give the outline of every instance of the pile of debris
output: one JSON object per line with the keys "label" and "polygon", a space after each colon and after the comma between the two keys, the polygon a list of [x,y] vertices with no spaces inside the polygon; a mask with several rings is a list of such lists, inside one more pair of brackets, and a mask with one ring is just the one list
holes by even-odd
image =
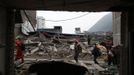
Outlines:
{"label": "pile of debris", "polygon": [[[74,51],[73,46],[74,48],[74,39],[65,39],[49,38],[45,38],[43,35],[39,37],[33,37],[35,36],[29,37],[25,40],[26,49],[25,52],[25,58],[37,58],[52,59],[73,59]],[[83,50],[80,56],[80,59],[88,59],[88,61],[91,57],[91,53],[90,49],[91,51],[90,47],[88,47],[87,43],[81,42],[81,43]]]}

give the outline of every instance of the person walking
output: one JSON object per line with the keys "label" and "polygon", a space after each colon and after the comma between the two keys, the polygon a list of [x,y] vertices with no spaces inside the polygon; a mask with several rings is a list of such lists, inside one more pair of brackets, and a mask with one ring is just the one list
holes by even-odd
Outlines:
{"label": "person walking", "polygon": [[99,64],[97,60],[97,59],[101,54],[100,50],[97,43],[96,45],[95,43],[95,46],[93,50],[92,51],[92,55],[94,56],[93,60],[95,64]]}
{"label": "person walking", "polygon": [[16,48],[16,53],[15,60],[17,60],[21,59],[21,63],[25,62],[24,61],[24,53],[23,55],[24,48],[24,44],[22,40],[20,39],[22,38],[17,38],[15,42]]}
{"label": "person walking", "polygon": [[78,64],[78,59],[79,55],[82,51],[82,48],[80,44],[77,40],[75,40],[74,49],[75,53],[74,51],[74,59]]}

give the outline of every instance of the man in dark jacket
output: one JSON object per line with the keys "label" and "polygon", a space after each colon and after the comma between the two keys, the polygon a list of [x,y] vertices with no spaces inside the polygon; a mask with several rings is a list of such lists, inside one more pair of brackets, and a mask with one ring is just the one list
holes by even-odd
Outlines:
{"label": "man in dark jacket", "polygon": [[92,51],[93,56],[94,56],[93,60],[95,64],[99,64],[97,60],[97,59],[101,54],[100,50],[97,45],[99,44],[95,44],[95,46],[93,50]]}
{"label": "man in dark jacket", "polygon": [[76,40],[75,42],[74,49],[75,51],[74,55],[74,59],[77,63],[78,62],[78,58],[80,53],[82,52],[82,48],[79,42]]}

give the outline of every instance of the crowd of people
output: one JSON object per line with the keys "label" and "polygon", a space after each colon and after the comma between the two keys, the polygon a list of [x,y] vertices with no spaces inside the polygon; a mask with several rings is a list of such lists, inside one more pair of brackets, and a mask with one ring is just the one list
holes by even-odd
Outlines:
{"label": "crowd of people", "polygon": [[114,47],[112,43],[111,45],[104,42],[102,42],[100,43],[95,44],[93,51],[92,49],[92,54],[94,57],[93,61],[94,61],[95,64],[99,64],[97,60],[97,58],[101,56],[102,55],[102,51],[100,47],[103,47],[101,46],[105,47],[106,51],[105,61],[108,63],[106,64],[110,66],[111,65],[117,65],[118,67],[119,63],[119,58],[120,60],[119,56],[120,58],[120,52],[121,46],[119,45],[115,46]]}
{"label": "crowd of people", "polygon": [[[111,66],[109,65],[115,65],[119,66],[120,52],[121,46],[119,45],[115,46],[114,47],[112,43],[108,43],[102,42],[101,43],[97,43],[93,46],[93,50],[91,52],[93,56],[93,60],[95,64],[99,64],[99,62],[97,60],[99,57],[103,55],[102,50],[103,49],[106,53],[105,59],[104,59],[106,63],[107,61],[107,65]],[[78,58],[80,53],[82,52],[82,48],[79,41],[75,41],[74,51],[75,51],[74,55],[74,59],[77,63],[78,62]]]}

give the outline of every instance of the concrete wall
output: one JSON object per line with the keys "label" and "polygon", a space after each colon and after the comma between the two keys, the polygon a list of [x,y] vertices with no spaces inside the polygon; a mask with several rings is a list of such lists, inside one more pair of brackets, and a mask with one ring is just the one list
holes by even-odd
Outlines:
{"label": "concrete wall", "polygon": [[[26,12],[26,14],[25,14],[23,10],[21,10],[21,18],[22,16],[23,23],[19,23],[15,24],[15,36],[21,35],[22,33],[26,35],[28,35],[28,33],[26,32],[34,31],[34,30],[32,27],[33,24],[34,29],[35,28],[36,28],[36,11],[28,10],[24,11]],[[27,19],[26,15],[27,13],[27,17],[28,15],[29,19],[32,23],[32,25],[30,23],[28,20],[28,18]]]}
{"label": "concrete wall", "polygon": [[[36,26],[36,11],[32,10],[34,11],[31,10],[27,10],[25,11],[27,15],[32,23],[35,28]],[[23,22],[28,21],[28,20],[23,10],[22,9],[21,13],[23,21]]]}
{"label": "concrete wall", "polygon": [[128,38],[129,34],[128,36],[129,30],[128,31],[129,25],[129,19],[128,21],[129,17],[128,18],[129,13],[127,12],[122,12],[121,15],[121,36],[122,50],[120,52],[120,58],[121,56],[120,61],[120,75],[133,75],[128,73],[130,73],[129,70],[129,60],[130,62],[129,57],[130,59],[129,50],[129,36]]}
{"label": "concrete wall", "polygon": [[17,36],[22,33],[21,30],[21,24],[15,24],[15,29],[14,27],[15,31],[14,29],[15,36]]}
{"label": "concrete wall", "polygon": [[0,7],[0,71],[2,74],[3,75],[4,74],[5,66],[5,38],[6,30],[5,30],[7,25],[6,18],[6,10],[4,8]]}
{"label": "concrete wall", "polygon": [[113,12],[113,45],[115,46],[121,44],[121,34],[120,36],[121,32],[121,12]]}
{"label": "concrete wall", "polygon": [[37,19],[37,29],[41,29],[45,28],[45,18],[41,16],[38,16]]}

